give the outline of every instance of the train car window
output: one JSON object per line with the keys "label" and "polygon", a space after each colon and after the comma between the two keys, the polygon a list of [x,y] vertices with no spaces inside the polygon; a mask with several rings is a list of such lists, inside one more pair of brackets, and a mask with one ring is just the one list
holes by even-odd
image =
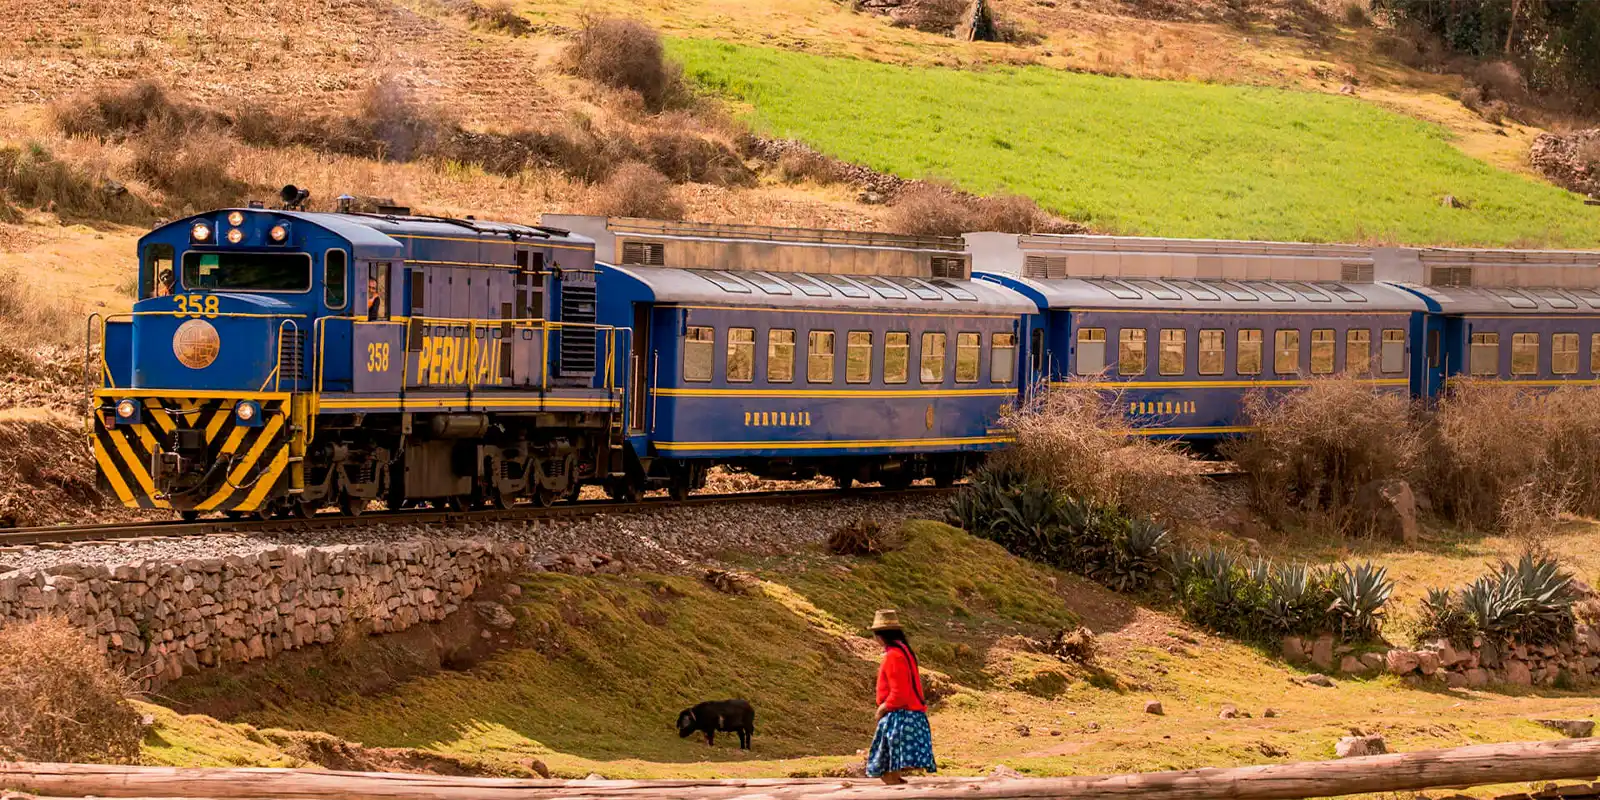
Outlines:
{"label": "train car window", "polygon": [[[426,276],[423,268],[419,267],[408,271],[410,287],[410,301],[407,314],[416,315],[424,314],[426,291]],[[519,314],[517,318],[524,316]]]}
{"label": "train car window", "polygon": [[1579,354],[1579,336],[1575,333],[1557,333],[1552,335],[1552,373],[1560,375],[1567,375],[1576,374],[1578,370]]}
{"label": "train car window", "polygon": [[325,304],[329,310],[340,310],[345,308],[348,302],[347,284],[348,280],[348,271],[346,255],[343,250],[331,249],[324,254],[324,282]]}
{"label": "train car window", "polygon": [[886,334],[884,360],[884,382],[891,384],[903,384],[908,381],[909,369],[909,332],[889,332]]}
{"label": "train car window", "polygon": [[1530,291],[1548,304],[1553,308],[1572,309],[1577,307],[1576,303],[1558,290],[1554,289],[1538,289]]}
{"label": "train car window", "polygon": [[832,293],[823,285],[810,276],[799,273],[794,273],[789,276],[789,280],[800,289],[804,295],[816,297],[831,297]]}
{"label": "train car window", "polygon": [[1300,331],[1293,329],[1280,329],[1275,332],[1274,372],[1278,374],[1297,374],[1299,370],[1298,358],[1299,354]]}
{"label": "train car window", "polygon": [[1225,281],[1220,281],[1215,284],[1236,301],[1253,302],[1260,300],[1257,296],[1246,288],[1236,283]]}
{"label": "train car window", "polygon": [[[1106,332],[1104,328],[1080,328],[1077,333],[1077,350],[1076,357],[1077,375],[1097,375],[1104,371],[1106,366]],[[1042,347],[1041,341],[1036,347]],[[1040,338],[1036,331],[1036,338]]]}
{"label": "train car window", "polygon": [[1162,329],[1160,333],[1158,359],[1158,370],[1161,375],[1181,375],[1185,373],[1186,354],[1186,329]]}
{"label": "train car window", "polygon": [[847,334],[846,383],[867,383],[871,382],[873,352],[872,335],[871,331],[852,331]]}
{"label": "train car window", "polygon": [[996,333],[991,335],[990,358],[991,369],[990,382],[997,384],[1009,384],[1014,380],[1016,361],[1016,335],[1011,333]]}
{"label": "train car window", "polygon": [[184,254],[182,269],[182,288],[192,291],[206,290],[260,292],[307,292],[311,287],[311,259],[308,253],[247,252],[203,253],[191,251]]}
{"label": "train car window", "polygon": [[880,278],[869,276],[863,276],[855,279],[859,282],[866,285],[879,295],[889,299],[906,299],[907,296],[905,292]]}
{"label": "train car window", "polygon": [[1131,280],[1127,282],[1133,286],[1149,293],[1157,299],[1168,300],[1180,300],[1182,295],[1168,287],[1149,280]]}
{"label": "train car window", "polygon": [[1238,332],[1237,340],[1238,344],[1236,366],[1236,372],[1241,375],[1260,375],[1263,367],[1263,332],[1258,329],[1243,329]]}
{"label": "train car window", "polygon": [[1354,376],[1363,376],[1369,374],[1371,369],[1371,331],[1367,329],[1348,329],[1346,335],[1346,348],[1345,373]]}
{"label": "train car window", "polygon": [[753,382],[754,369],[755,331],[751,328],[728,328],[726,363],[726,380],[730,382]]}
{"label": "train car window", "polygon": [[819,274],[816,278],[838,290],[841,294],[848,298],[863,299],[870,297],[869,293],[863,288],[847,278],[839,275],[829,274]]}
{"label": "train car window", "polygon": [[1591,334],[1590,372],[1597,376],[1600,376],[1600,333]]}
{"label": "train car window", "polygon": [[1123,328],[1119,332],[1119,375],[1142,375],[1146,374],[1147,349],[1146,345],[1147,335],[1144,329]]}
{"label": "train car window", "polygon": [[1171,281],[1172,285],[1179,287],[1201,301],[1219,301],[1221,297],[1208,287],[1199,283],[1188,281]]}
{"label": "train car window", "polygon": [[1532,375],[1537,374],[1539,361],[1539,333],[1514,333],[1512,341],[1511,375]]}
{"label": "train car window", "polygon": [[388,320],[390,316],[389,301],[390,296],[389,287],[390,265],[386,262],[374,262],[368,264],[366,318],[370,321]]}
{"label": "train car window", "polygon": [[965,302],[972,302],[978,299],[976,295],[966,289],[951,281],[946,279],[936,279],[930,282],[942,289],[958,301]]}
{"label": "train car window", "polygon": [[1490,291],[1495,295],[1508,303],[1512,307],[1525,309],[1537,307],[1537,303],[1530,298],[1513,289],[1491,289]]}
{"label": "train car window", "polygon": [[1403,329],[1383,329],[1380,356],[1380,367],[1383,373],[1398,373],[1404,370],[1405,333]]}
{"label": "train car window", "polygon": [[946,334],[941,332],[928,332],[922,334],[921,341],[920,368],[920,380],[924,383],[940,383],[944,381],[946,348]]}
{"label": "train car window", "polygon": [[1427,349],[1426,353],[1427,361],[1429,368],[1438,369],[1441,365],[1441,354],[1440,331],[1436,330],[1430,330],[1427,335],[1426,344]]}
{"label": "train car window", "polygon": [[1335,338],[1335,331],[1331,329],[1314,329],[1311,333],[1311,361],[1310,366],[1312,374],[1330,374],[1334,371],[1336,351]]}
{"label": "train car window", "polygon": [[1568,289],[1567,292],[1581,299],[1592,308],[1600,309],[1600,293],[1592,289]]}
{"label": "train car window", "polygon": [[808,383],[834,383],[834,373],[835,333],[831,331],[810,331],[808,339]]}
{"label": "train car window", "polygon": [[956,383],[977,383],[980,374],[981,334],[974,332],[957,334],[955,376]]}
{"label": "train car window", "polygon": [[139,299],[157,296],[170,296],[175,290],[177,276],[174,271],[175,248],[170,244],[152,243],[145,248],[145,263],[139,273]]}
{"label": "train car window", "polygon": [[765,293],[770,295],[791,296],[793,293],[790,287],[775,276],[765,272],[753,272],[745,274],[746,280],[755,285]]}
{"label": "train car window", "polygon": [[921,300],[934,301],[943,299],[942,295],[933,287],[909,277],[891,277],[887,279],[906,288]]}
{"label": "train car window", "polygon": [[1328,291],[1347,302],[1358,303],[1363,303],[1367,301],[1364,296],[1347,286],[1339,283],[1328,283],[1326,284],[1319,284],[1318,288]]}
{"label": "train car window", "polygon": [[791,329],[771,329],[768,334],[767,379],[768,383],[791,383],[794,379],[795,363],[795,331]]}
{"label": "train car window", "polygon": [[1307,284],[1299,282],[1286,282],[1285,286],[1310,301],[1318,303],[1331,302],[1331,297]]}
{"label": "train car window", "polygon": [[1250,285],[1267,296],[1271,300],[1277,302],[1293,302],[1294,297],[1290,294],[1274,284],[1262,282],[1255,282]]}
{"label": "train car window", "polygon": [[712,379],[714,356],[714,328],[707,326],[690,326],[685,333],[683,351],[683,373],[685,381],[696,382],[708,382]]}
{"label": "train car window", "polygon": [[[1045,333],[1043,329],[1033,329],[1030,334],[1030,360],[1032,369],[1035,374],[1042,374],[1046,368]],[[1102,350],[1103,348],[1103,335],[1102,337]]]}
{"label": "train car window", "polygon": [[1226,360],[1226,332],[1221,329],[1202,329],[1199,333],[1199,344],[1198,373],[1202,375],[1220,375],[1224,373]]}

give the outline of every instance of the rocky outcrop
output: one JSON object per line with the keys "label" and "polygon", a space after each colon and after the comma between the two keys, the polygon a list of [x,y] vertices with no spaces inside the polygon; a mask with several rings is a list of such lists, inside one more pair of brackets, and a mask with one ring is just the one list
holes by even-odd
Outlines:
{"label": "rocky outcrop", "polygon": [[1600,127],[1563,134],[1545,133],[1536,138],[1530,149],[1530,160],[1533,166],[1551,181],[1574,192],[1600,197]]}

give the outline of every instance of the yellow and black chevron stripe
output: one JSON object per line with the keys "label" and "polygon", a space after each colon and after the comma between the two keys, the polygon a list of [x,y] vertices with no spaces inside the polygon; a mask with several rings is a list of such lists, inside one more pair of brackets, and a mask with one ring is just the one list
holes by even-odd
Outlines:
{"label": "yellow and black chevron stripe", "polygon": [[[149,396],[137,398],[144,404],[142,419],[138,424],[108,424],[117,400],[128,395],[112,391],[96,394],[96,412],[93,427],[93,449],[103,489],[112,492],[126,507],[213,511],[255,511],[282,492],[290,463],[291,425],[288,395],[214,396]],[[186,486],[168,476],[156,474],[156,455],[173,449],[180,429],[198,430],[204,441],[204,462],[196,468],[208,478],[199,485]],[[261,406],[261,426],[251,427],[239,424],[234,409],[239,400],[254,400]]]}

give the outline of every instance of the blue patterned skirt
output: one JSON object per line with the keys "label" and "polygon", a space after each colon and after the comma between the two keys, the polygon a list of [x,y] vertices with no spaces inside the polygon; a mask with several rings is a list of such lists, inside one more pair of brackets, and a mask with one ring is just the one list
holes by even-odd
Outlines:
{"label": "blue patterned skirt", "polygon": [[938,771],[931,744],[931,732],[926,714],[920,711],[896,710],[888,713],[879,721],[868,759],[866,772],[869,777],[880,777],[886,773],[913,770],[923,770],[930,773]]}

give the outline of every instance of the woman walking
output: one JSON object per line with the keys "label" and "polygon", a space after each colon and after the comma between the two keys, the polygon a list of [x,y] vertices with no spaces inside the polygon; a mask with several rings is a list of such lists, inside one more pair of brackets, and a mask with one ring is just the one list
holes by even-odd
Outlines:
{"label": "woman walking", "polygon": [[876,613],[871,629],[884,648],[885,654],[877,679],[877,726],[867,763],[867,776],[880,778],[888,785],[904,783],[902,773],[915,770],[931,773],[937,771],[931,743],[931,732],[927,718],[923,687],[916,657],[907,641],[895,610],[881,610]]}

